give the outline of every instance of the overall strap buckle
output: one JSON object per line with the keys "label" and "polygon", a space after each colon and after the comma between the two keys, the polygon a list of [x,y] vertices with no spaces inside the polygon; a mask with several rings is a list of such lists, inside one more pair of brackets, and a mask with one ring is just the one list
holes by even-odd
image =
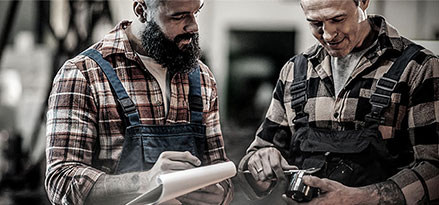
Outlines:
{"label": "overall strap buckle", "polygon": [[365,120],[369,122],[375,122],[373,123],[383,124],[385,119],[382,115],[384,109],[390,106],[391,100],[391,96],[395,89],[401,76],[408,64],[419,52],[423,47],[413,44],[407,47],[402,53],[400,57],[398,57],[388,71],[377,81],[376,86],[376,90],[371,96],[369,101],[372,106],[370,113],[365,116]]}
{"label": "overall strap buckle", "polygon": [[307,102],[308,98],[307,92],[308,88],[306,77],[307,76],[308,64],[306,57],[302,54],[298,54],[292,59],[290,60],[294,61],[294,77],[290,92],[292,99],[291,103],[291,107],[295,112],[296,115],[292,122],[296,124],[299,120],[304,123],[307,123],[308,119],[306,118],[308,114],[304,112],[304,108]]}
{"label": "overall strap buckle", "polygon": [[391,95],[395,89],[398,82],[395,80],[387,77],[383,77],[378,80],[378,81],[376,85],[376,90],[371,96],[369,101],[372,106],[371,111],[370,113],[366,115],[366,120],[380,124],[384,123],[385,118],[382,115],[383,110],[389,106],[391,101]]}
{"label": "overall strap buckle", "polygon": [[397,85],[398,81],[395,80],[387,77],[385,76],[384,76],[378,80],[376,86],[378,88],[386,91],[393,92]]}
{"label": "overall strap buckle", "polygon": [[299,118],[306,116],[306,112],[305,114],[304,109],[306,103],[308,99],[306,91],[307,91],[307,84],[306,79],[302,81],[293,83],[291,87],[291,93],[292,99],[291,104],[291,108],[295,110],[296,114],[296,116],[294,120],[293,121]]}
{"label": "overall strap buckle", "polygon": [[133,113],[137,113],[137,110],[134,103],[133,102],[130,98],[124,98],[122,99],[117,99],[117,100],[121,106],[124,114],[126,117],[130,114]]}
{"label": "overall strap buckle", "polygon": [[124,112],[125,120],[128,124],[128,126],[140,124],[140,119],[139,114],[132,100],[130,99],[128,94],[121,82],[115,71],[109,62],[105,60],[99,51],[93,49],[89,49],[81,53],[81,54],[89,57],[97,63],[107,78],[112,90],[116,96],[116,99]]}

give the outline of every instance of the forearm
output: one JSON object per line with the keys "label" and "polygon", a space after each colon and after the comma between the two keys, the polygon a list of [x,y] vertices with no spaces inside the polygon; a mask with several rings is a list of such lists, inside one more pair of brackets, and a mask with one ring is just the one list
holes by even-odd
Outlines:
{"label": "forearm", "polygon": [[366,194],[362,195],[364,197],[360,200],[357,197],[356,202],[361,201],[364,202],[359,204],[363,204],[398,204],[406,204],[404,196],[397,184],[390,180],[379,183],[370,185],[360,188],[359,189],[364,192],[366,192]]}
{"label": "forearm", "polygon": [[99,178],[91,190],[86,200],[86,204],[124,204],[133,199],[139,195],[146,190],[150,181],[147,176],[145,172],[136,172],[134,173],[130,173],[118,175],[111,175],[105,174],[99,177]]}
{"label": "forearm", "polygon": [[407,204],[421,203],[425,203],[425,199],[426,200],[434,201],[439,199],[439,168],[432,163],[426,162],[428,161],[424,161],[409,169],[405,169],[390,178],[393,181],[399,186],[402,191],[406,200]]}

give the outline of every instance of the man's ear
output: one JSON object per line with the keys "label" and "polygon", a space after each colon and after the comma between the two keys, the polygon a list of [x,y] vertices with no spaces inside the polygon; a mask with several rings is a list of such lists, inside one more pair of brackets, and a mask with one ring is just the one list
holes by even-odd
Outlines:
{"label": "man's ear", "polygon": [[143,0],[135,0],[133,4],[133,11],[136,16],[137,17],[138,17],[140,22],[143,23],[145,23],[147,18],[147,13],[145,9],[146,8],[145,4]]}
{"label": "man's ear", "polygon": [[371,0],[360,0],[359,3],[360,8],[364,11],[368,8],[369,4],[369,1]]}

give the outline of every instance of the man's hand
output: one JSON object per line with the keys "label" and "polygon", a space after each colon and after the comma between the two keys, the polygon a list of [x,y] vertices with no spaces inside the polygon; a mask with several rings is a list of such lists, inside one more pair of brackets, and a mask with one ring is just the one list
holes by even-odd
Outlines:
{"label": "man's hand", "polygon": [[124,204],[141,194],[149,190],[155,186],[157,181],[156,179],[159,175],[179,170],[183,170],[200,166],[200,160],[188,152],[170,152],[162,152],[157,161],[149,171],[139,172],[135,172],[117,175],[112,175],[104,174],[99,177],[98,180],[93,187],[86,200],[86,204]]}
{"label": "man's hand", "polygon": [[348,187],[336,181],[328,179],[321,179],[317,177],[313,176],[304,176],[304,183],[309,186],[318,188],[321,190],[321,194],[307,203],[299,203],[288,197],[284,194],[282,197],[285,202],[290,205],[295,204],[317,204],[322,205],[329,204],[327,205],[338,204],[377,204],[378,202],[373,203],[372,196],[373,190],[367,187],[359,188]]}
{"label": "man's hand", "polygon": [[193,156],[190,152],[186,151],[184,152],[170,151],[166,151],[161,153],[157,161],[154,165],[150,170],[145,172],[141,172],[141,175],[144,175],[145,182],[143,183],[145,186],[140,188],[139,193],[142,193],[148,190],[151,186],[155,186],[155,184],[151,184],[148,182],[156,182],[156,178],[160,175],[176,171],[184,170],[197,167],[201,165],[201,161],[197,157]]}
{"label": "man's hand", "polygon": [[223,201],[224,197],[224,188],[219,184],[214,184],[200,189],[196,191],[190,193],[177,198],[182,204],[201,205],[217,205],[221,203]]}
{"label": "man's hand", "polygon": [[151,169],[150,172],[153,173],[159,173],[163,174],[168,173],[173,171],[184,170],[200,166],[201,165],[201,161],[196,157],[191,154],[191,153],[187,151],[183,152],[171,151],[166,151],[161,153],[157,161]]}
{"label": "man's hand", "polygon": [[248,164],[248,168],[252,175],[255,180],[258,181],[281,180],[286,180],[283,170],[297,169],[297,167],[288,164],[286,160],[282,156],[281,154],[276,148],[270,147],[260,149],[253,154],[249,159]]}

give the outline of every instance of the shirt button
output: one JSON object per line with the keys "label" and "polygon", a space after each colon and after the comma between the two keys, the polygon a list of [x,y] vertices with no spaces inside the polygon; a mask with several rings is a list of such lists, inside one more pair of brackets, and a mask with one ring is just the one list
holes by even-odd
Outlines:
{"label": "shirt button", "polygon": [[158,100],[156,101],[156,105],[160,106],[161,104],[162,106],[162,102]]}
{"label": "shirt button", "polygon": [[335,117],[333,118],[338,118],[339,114],[337,111],[336,114],[335,112],[333,116]]}

